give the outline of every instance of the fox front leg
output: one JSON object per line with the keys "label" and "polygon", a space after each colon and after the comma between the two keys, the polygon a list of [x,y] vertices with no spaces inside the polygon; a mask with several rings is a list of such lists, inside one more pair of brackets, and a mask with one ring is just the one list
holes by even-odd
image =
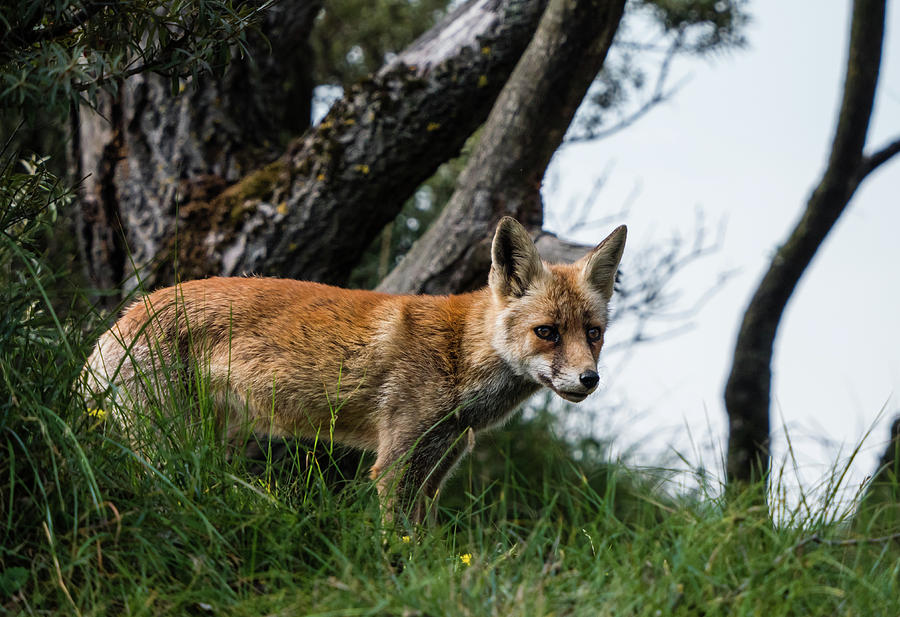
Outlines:
{"label": "fox front leg", "polygon": [[372,477],[376,479],[384,515],[386,521],[395,521],[398,514],[405,515],[412,524],[422,524],[430,510],[433,517],[436,513],[433,502],[443,481],[461,458],[472,449],[474,442],[474,433],[471,428],[461,430],[436,426],[416,439],[398,440],[389,438],[383,446],[379,446],[377,459],[372,469]]}

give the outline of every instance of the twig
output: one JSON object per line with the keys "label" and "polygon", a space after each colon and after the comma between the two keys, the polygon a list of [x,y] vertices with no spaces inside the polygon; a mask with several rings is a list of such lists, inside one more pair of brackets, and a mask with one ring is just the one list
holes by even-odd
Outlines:
{"label": "twig", "polygon": [[873,538],[851,538],[840,540],[835,540],[822,537],[817,533],[802,539],[790,547],[777,557],[772,563],[773,567],[781,563],[785,558],[810,544],[819,544],[829,546],[854,546],[868,544],[882,544],[897,540],[900,541],[900,532],[892,534]]}
{"label": "twig", "polygon": [[900,541],[900,532],[889,535],[873,538],[851,538],[843,540],[834,540],[823,538],[817,533],[802,539],[784,551],[774,559],[768,567],[761,571],[753,573],[742,581],[740,585],[733,590],[730,595],[734,597],[747,590],[754,579],[769,575],[790,555],[810,544],[820,544],[828,546],[854,546],[864,544],[882,544],[896,540]]}
{"label": "twig", "polygon": [[63,22],[44,28],[35,28],[28,32],[18,33],[8,35],[9,39],[16,41],[16,45],[20,48],[24,48],[36,43],[61,37],[82,26],[105,6],[109,4],[105,2],[88,3],[85,8],[73,15],[70,21]]}
{"label": "twig", "polygon": [[682,48],[685,30],[682,26],[667,50],[658,74],[652,95],[636,110],[613,125],[605,129],[589,130],[583,135],[573,136],[566,139],[565,143],[576,143],[606,138],[632,125],[650,111],[655,106],[669,99],[686,83],[687,79],[683,79],[670,88],[666,90],[666,82],[668,78],[672,62],[674,58]]}

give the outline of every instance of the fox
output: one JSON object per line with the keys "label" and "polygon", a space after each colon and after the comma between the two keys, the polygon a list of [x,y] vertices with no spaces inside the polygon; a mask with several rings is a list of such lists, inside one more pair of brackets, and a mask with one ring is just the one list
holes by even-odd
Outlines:
{"label": "fox", "polygon": [[[376,454],[370,471],[386,518],[402,514],[413,523],[422,523],[447,475],[474,445],[475,434],[504,423],[530,395],[545,387],[567,401],[578,404],[599,387],[598,360],[609,321],[609,307],[626,239],[626,226],[620,226],[581,259],[569,265],[543,262],[528,231],[512,217],[499,220],[492,241],[488,285],[476,291],[454,295],[392,295],[374,291],[345,289],[314,282],[260,277],[218,277],[189,281],[155,291],[132,304],[99,339],[84,368],[87,390],[97,397],[112,396],[120,422],[153,397],[160,397],[161,372],[174,365],[199,367],[205,371],[219,429],[229,443],[248,433],[260,438],[320,438]],[[184,370],[175,379],[191,379]]]}

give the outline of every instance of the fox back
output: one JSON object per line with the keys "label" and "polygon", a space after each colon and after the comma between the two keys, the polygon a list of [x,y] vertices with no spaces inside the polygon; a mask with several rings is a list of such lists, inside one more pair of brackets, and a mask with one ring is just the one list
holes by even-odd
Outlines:
{"label": "fox back", "polygon": [[232,443],[245,435],[318,437],[377,453],[372,472],[389,516],[403,509],[415,522],[423,519],[425,504],[474,440],[474,433],[502,422],[530,395],[544,385],[568,401],[579,402],[598,387],[597,363],[608,319],[608,306],[625,241],[625,227],[620,227],[580,261],[567,265],[544,264],[525,228],[507,216],[499,222],[493,241],[489,286],[471,293],[447,296],[402,296],[338,288],[316,283],[266,278],[215,278],[193,281],[156,291],[133,304],[99,340],[85,370],[86,385],[94,395],[112,400],[114,414],[122,425],[149,403],[163,404],[172,381],[189,380],[202,370],[223,436]]}

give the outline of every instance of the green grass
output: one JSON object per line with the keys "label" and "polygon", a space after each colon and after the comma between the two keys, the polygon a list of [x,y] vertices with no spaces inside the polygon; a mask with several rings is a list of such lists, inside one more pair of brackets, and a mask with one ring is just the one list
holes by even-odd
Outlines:
{"label": "green grass", "polygon": [[[322,447],[311,455],[303,444],[292,444],[281,462],[257,462],[229,456],[210,430],[190,430],[162,409],[152,409],[142,437],[153,445],[134,451],[109,420],[87,413],[75,385],[98,322],[74,299],[56,306],[81,306],[60,318],[44,292],[53,274],[40,271],[40,260],[25,251],[4,260],[0,318],[0,612],[16,615],[611,615],[764,615],[824,615],[897,616],[900,612],[900,547],[895,504],[867,502],[865,515],[850,517],[833,508],[809,504],[779,514],[775,525],[768,509],[757,504],[759,489],[728,496],[705,490],[677,497],[666,494],[667,471],[631,470],[604,461],[604,445],[588,441],[572,443],[554,434],[552,416],[544,413],[485,436],[443,491],[437,524],[423,529],[384,528],[374,487],[365,476],[366,462],[346,455],[337,465]],[[182,417],[203,417],[209,408],[201,383],[178,394]]]}
{"label": "green grass", "polygon": [[[12,614],[150,615],[169,614],[261,615],[887,615],[900,615],[900,551],[897,540],[872,540],[884,530],[859,529],[827,511],[805,510],[782,528],[748,494],[729,499],[701,494],[677,498],[664,494],[665,474],[604,464],[599,452],[574,463],[575,446],[554,436],[545,414],[530,422],[518,422],[484,439],[445,489],[438,524],[425,529],[383,528],[375,489],[362,473],[336,486],[325,454],[312,459],[303,445],[294,443],[281,462],[260,464],[226,456],[224,447],[204,431],[172,430],[151,449],[136,453],[120,440],[113,424],[85,413],[71,386],[82,358],[68,358],[57,343],[57,358],[35,352],[3,367],[6,376],[33,380],[12,384],[24,390],[4,414],[2,472],[3,538],[0,565],[1,606]],[[27,361],[42,362],[55,379],[37,384]]]}

